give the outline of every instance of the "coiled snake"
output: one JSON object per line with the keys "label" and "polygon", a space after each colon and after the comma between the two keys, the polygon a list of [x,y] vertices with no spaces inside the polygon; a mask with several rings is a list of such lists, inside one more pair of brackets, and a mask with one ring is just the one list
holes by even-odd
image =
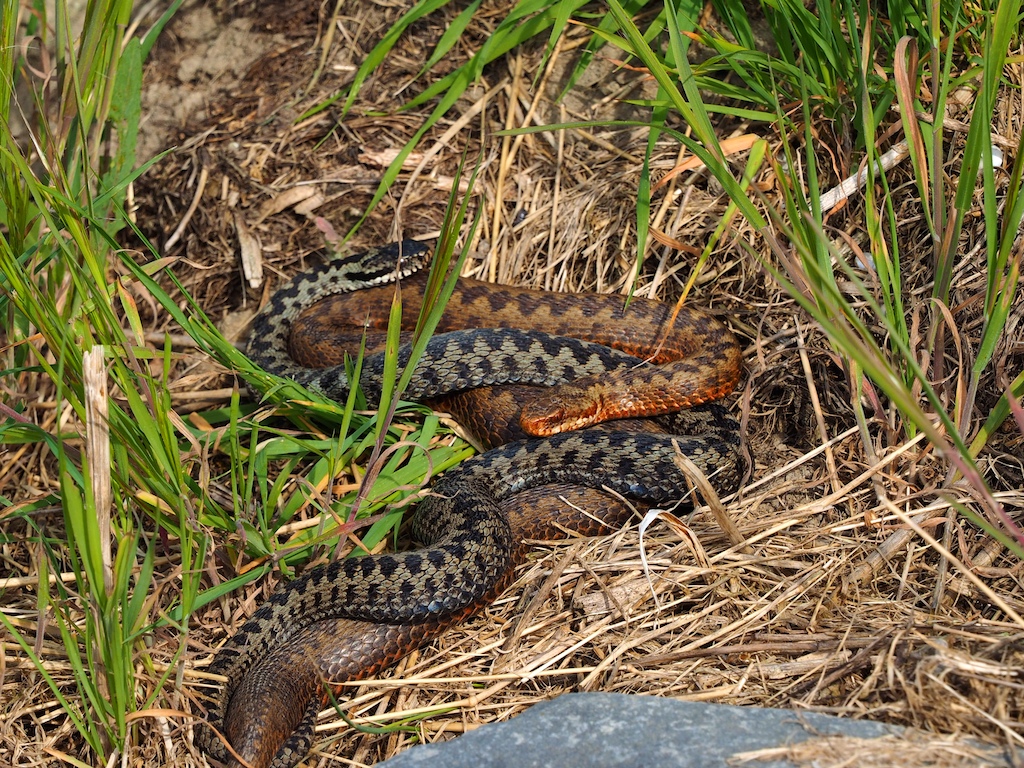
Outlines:
{"label": "coiled snake", "polygon": [[[721,488],[732,490],[738,482],[738,425],[717,405],[700,405],[731,392],[740,375],[740,352],[735,338],[721,323],[699,310],[635,298],[624,311],[622,296],[544,293],[460,279],[441,324],[417,365],[404,398],[435,403],[450,411],[487,446],[514,440],[471,459],[442,475],[415,513],[412,535],[422,548],[402,553],[343,559],[307,572],[271,597],[217,654],[210,671],[228,678],[222,694],[211,707],[208,728],[197,729],[200,745],[214,757],[238,766],[213,729],[224,734],[237,754],[254,768],[290,768],[308,752],[315,717],[324,700],[324,681],[349,681],[372,675],[491,601],[506,588],[525,552],[522,538],[556,538],[566,526],[590,535],[623,522],[623,507],[576,486],[607,489],[652,505],[670,503],[686,495],[685,481],[674,461],[680,450]],[[340,350],[345,322],[356,329],[356,347],[367,323],[385,325],[393,287],[387,284],[401,275],[406,318],[419,312],[415,294],[423,279],[412,275],[430,254],[422,244],[406,240],[343,262],[331,262],[300,276],[281,288],[256,318],[248,346],[249,356],[268,371],[289,377],[342,401],[350,389]],[[371,402],[379,394],[384,355],[366,355],[359,384]],[[537,500],[551,495],[577,492],[600,508],[585,514]],[[648,420],[620,421],[581,431],[564,431],[624,417],[670,415],[655,429]],[[400,350],[400,366],[409,359],[408,344]]]}

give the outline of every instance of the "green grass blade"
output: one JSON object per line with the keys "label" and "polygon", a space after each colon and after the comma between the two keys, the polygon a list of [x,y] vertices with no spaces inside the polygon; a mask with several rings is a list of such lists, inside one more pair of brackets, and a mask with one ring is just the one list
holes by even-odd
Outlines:
{"label": "green grass blade", "polygon": [[427,0],[416,4],[393,25],[377,45],[372,49],[347,88],[300,115],[296,122],[302,122],[330,107],[344,96],[345,99],[341,109],[342,118],[348,113],[354,103],[363,84],[369,76],[384,60],[397,43],[401,36],[409,26],[425,16],[448,4],[449,0]]}
{"label": "green grass blade", "polygon": [[473,19],[475,14],[482,4],[482,0],[475,0],[466,7],[452,22],[442,35],[434,50],[417,75],[417,80],[432,68],[450,52]]}

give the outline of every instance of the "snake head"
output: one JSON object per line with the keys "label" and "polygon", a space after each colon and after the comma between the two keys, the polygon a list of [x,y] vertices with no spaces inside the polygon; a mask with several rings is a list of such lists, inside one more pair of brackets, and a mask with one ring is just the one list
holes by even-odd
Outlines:
{"label": "snake head", "polygon": [[545,393],[523,408],[520,418],[520,425],[526,433],[536,436],[549,436],[565,432],[586,428],[602,421],[607,417],[602,418],[604,398],[598,387],[574,387],[570,385],[562,385],[557,390]]}

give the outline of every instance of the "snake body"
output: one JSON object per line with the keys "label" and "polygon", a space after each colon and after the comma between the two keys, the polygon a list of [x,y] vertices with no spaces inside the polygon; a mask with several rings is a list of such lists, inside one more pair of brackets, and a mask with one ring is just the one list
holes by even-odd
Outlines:
{"label": "snake body", "polygon": [[[525,554],[521,539],[558,537],[560,525],[593,534],[603,523],[583,514],[567,522],[562,515],[525,509],[527,494],[550,485],[603,487],[651,505],[669,503],[685,495],[685,482],[674,461],[680,450],[725,489],[738,483],[737,426],[718,405],[698,405],[731,391],[739,375],[739,349],[734,337],[718,321],[694,309],[675,317],[667,304],[635,300],[620,331],[610,326],[614,313],[622,313],[621,297],[551,294],[463,281],[445,316],[466,315],[460,322],[520,323],[533,329],[483,327],[456,331],[457,321],[446,321],[416,366],[406,398],[429,401],[448,396],[455,412],[480,407],[457,402],[458,397],[498,399],[487,387],[508,384],[551,387],[498,418],[477,417],[478,434],[486,444],[524,437],[471,459],[442,476],[416,510],[412,534],[422,547],[407,552],[345,559],[313,569],[272,596],[218,653],[210,670],[229,680],[199,735],[202,748],[222,761],[233,761],[214,729],[224,733],[237,753],[254,768],[289,768],[308,752],[314,718],[323,700],[323,680],[347,681],[371,675],[490,602],[510,583],[515,565]],[[277,292],[254,322],[247,354],[265,368],[343,401],[352,384],[338,362],[338,320],[348,315],[361,334],[369,306],[391,296],[390,278],[405,277],[404,289],[429,250],[406,240],[342,263],[332,262],[300,276]],[[666,416],[668,433],[648,433],[646,425],[560,432],[565,428],[632,415],[667,414],[696,405],[694,409]],[[368,354],[363,363],[359,385],[371,400],[380,391],[384,355]],[[621,524],[622,507],[609,503],[603,524]],[[634,354],[666,361],[646,366]],[[296,353],[293,329],[306,344]],[[400,350],[400,365],[409,358],[408,344]],[[564,338],[565,328],[585,338]]]}

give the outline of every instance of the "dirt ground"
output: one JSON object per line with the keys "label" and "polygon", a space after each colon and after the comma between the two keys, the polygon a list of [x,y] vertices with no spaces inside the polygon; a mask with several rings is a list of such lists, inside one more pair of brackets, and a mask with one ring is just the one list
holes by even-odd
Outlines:
{"label": "dirt ground", "polygon": [[[967,489],[943,493],[944,467],[925,441],[893,442],[889,411],[878,411],[868,426],[875,455],[867,456],[855,418],[848,379],[823,335],[738,243],[764,247],[757,235],[738,222],[701,276],[691,300],[725,317],[743,343],[746,377],[729,404],[743,424],[749,471],[740,493],[721,501],[744,541],[733,545],[709,511],[640,532],[635,524],[609,537],[540,544],[513,588],[489,609],[376,679],[353,688],[345,710],[364,724],[388,725],[414,718],[410,727],[382,734],[359,733],[334,716],[322,718],[312,765],[371,765],[414,744],[447,739],[566,691],[611,691],[839,713],[955,736],[922,749],[921,765],[972,765],[960,738],[969,735],[1019,754],[1024,742],[1024,598],[1021,563],[999,543],[951,513],[950,498],[978,507]],[[187,4],[165,31],[147,68],[142,153],[175,149],[134,186],[135,218],[165,255],[177,258],[176,272],[187,290],[232,340],[241,338],[253,310],[286,278],[315,263],[326,226],[344,234],[362,216],[393,154],[415,133],[429,109],[395,112],[428,81],[416,77],[454,10],[420,21],[368,81],[349,115],[339,124],[340,104],[300,120],[305,111],[348,82],[372,45],[404,11],[403,3],[341,4],[341,8],[274,1],[269,3]],[[543,47],[529,46],[498,61],[423,141],[405,166],[398,182],[346,247],[353,251],[401,237],[437,234],[462,153],[484,158],[473,202],[484,212],[468,269],[476,277],[555,290],[626,291],[636,269],[636,192],[648,135],[643,129],[579,129],[509,138],[493,135],[503,127],[636,115],[624,100],[652,95],[650,78],[603,53],[563,100],[556,101],[584,37],[582,30],[562,43],[543,70]],[[728,202],[711,178],[699,170],[676,175],[657,190],[652,207],[655,238],[637,280],[637,293],[674,301]],[[217,648],[277,585],[273,577],[194,616],[186,667],[160,705],[202,719],[210,687],[200,676]],[[39,681],[16,688],[18,716],[0,726],[0,744],[16,765],[57,764],[60,753],[91,760],[52,706],[49,690]],[[169,319],[152,307],[146,319],[155,344],[176,333],[175,407],[183,413],[226,399],[234,378],[190,348]],[[164,713],[143,724],[125,765],[202,765],[189,718]],[[977,340],[984,261],[981,222],[970,222],[954,291],[957,326],[967,344]],[[1010,427],[996,439],[984,465],[1007,510],[1021,512],[1023,441]],[[931,275],[923,223],[908,213],[902,232],[908,294],[921,295]],[[830,216],[830,225],[863,243],[863,202],[856,194]],[[992,132],[1016,143],[1022,109],[1008,87]],[[1018,299],[1011,340],[996,358],[1011,378],[1024,362]],[[470,42],[484,40],[507,6],[487,1],[467,32]],[[685,157],[677,143],[664,139],[651,164],[657,182]],[[717,129],[722,138],[751,132],[778,143],[770,127],[725,121]],[[911,169],[896,169],[890,186],[912,212]],[[458,45],[431,79],[464,60],[468,50]],[[153,638],[170,659],[178,636],[168,631]],[[907,525],[906,514],[948,551],[948,557]],[[987,408],[1000,390],[994,373],[979,401]],[[823,124],[822,147],[842,145]],[[259,267],[243,273],[242,251]],[[778,194],[765,177],[766,198]],[[9,660],[8,679],[21,667]]]}

